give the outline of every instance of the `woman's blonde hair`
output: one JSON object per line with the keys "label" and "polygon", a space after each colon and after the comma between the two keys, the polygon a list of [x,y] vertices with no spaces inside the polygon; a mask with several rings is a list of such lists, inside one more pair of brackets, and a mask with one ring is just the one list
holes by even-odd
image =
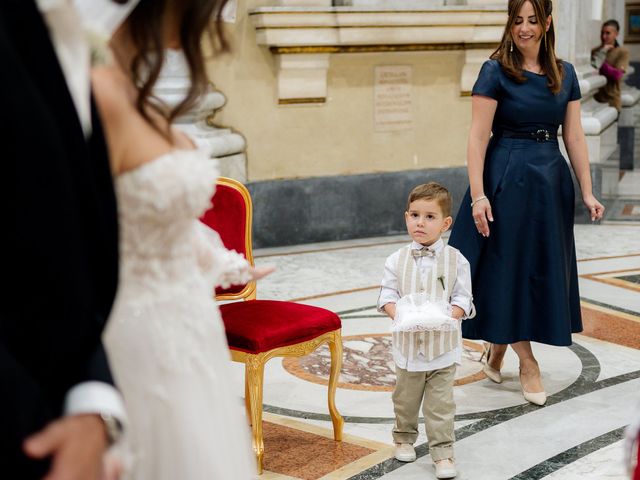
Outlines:
{"label": "woman's blonde hair", "polygon": [[[516,47],[511,34],[511,30],[522,7],[528,1],[532,4],[537,21],[545,32],[547,19],[552,13],[552,0],[509,0],[508,7],[508,20],[499,46],[492,54],[490,58],[498,60],[506,74],[519,83],[523,83],[527,80],[523,73],[523,56]],[[547,75],[549,88],[555,95],[561,91],[563,78],[565,74],[562,61],[555,56],[555,32],[552,18],[549,30],[543,34],[543,38],[541,42],[538,60],[543,72]]]}

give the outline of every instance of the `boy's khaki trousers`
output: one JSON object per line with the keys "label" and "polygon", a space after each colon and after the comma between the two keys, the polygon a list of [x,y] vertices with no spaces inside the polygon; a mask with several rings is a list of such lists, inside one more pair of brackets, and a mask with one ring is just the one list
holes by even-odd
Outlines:
{"label": "boy's khaki trousers", "polygon": [[445,368],[424,372],[410,372],[396,366],[397,381],[393,395],[393,399],[396,422],[393,431],[394,443],[415,443],[418,435],[418,416],[421,403],[425,422],[425,427],[431,456],[434,461],[453,457],[455,403],[453,396],[453,390],[456,368],[455,364]]}

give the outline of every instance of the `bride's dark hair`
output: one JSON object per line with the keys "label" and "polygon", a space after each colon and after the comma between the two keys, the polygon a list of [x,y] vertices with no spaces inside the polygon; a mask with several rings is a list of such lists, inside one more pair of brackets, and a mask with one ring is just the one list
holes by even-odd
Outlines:
{"label": "bride's dark hair", "polygon": [[[157,126],[148,114],[148,107],[155,108],[171,123],[175,118],[185,113],[194,106],[199,97],[206,91],[208,83],[205,65],[205,57],[202,44],[203,36],[206,32],[213,53],[228,50],[228,44],[221,29],[221,13],[227,0],[141,0],[127,19],[128,36],[136,52],[128,66],[134,83],[138,91],[136,107],[146,120],[157,128]],[[188,66],[191,83],[187,96],[176,106],[170,109],[159,108],[158,102],[149,101],[153,98],[153,90],[161,71],[167,47],[164,35],[167,19],[175,19],[178,23],[179,40]]]}

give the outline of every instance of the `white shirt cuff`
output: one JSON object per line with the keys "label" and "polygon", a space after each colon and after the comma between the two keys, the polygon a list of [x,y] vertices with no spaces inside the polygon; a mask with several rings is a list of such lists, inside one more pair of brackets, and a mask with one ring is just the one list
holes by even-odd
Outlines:
{"label": "white shirt cuff", "polygon": [[464,316],[460,319],[462,320],[475,317],[475,311],[474,306],[471,300],[460,298],[456,299],[452,299],[451,304],[452,306],[456,306],[460,308],[464,311]]}
{"label": "white shirt cuff", "polygon": [[97,381],[87,381],[79,384],[73,387],[66,395],[64,411],[66,415],[87,414],[106,414],[111,415],[121,422],[122,426],[126,424],[126,415],[124,407],[124,403],[121,395],[116,388],[109,384]]}
{"label": "white shirt cuff", "polygon": [[397,303],[399,297],[398,293],[394,290],[383,286],[380,291],[380,292],[377,304],[377,310],[382,313],[387,313],[383,310],[385,305],[391,303]]}

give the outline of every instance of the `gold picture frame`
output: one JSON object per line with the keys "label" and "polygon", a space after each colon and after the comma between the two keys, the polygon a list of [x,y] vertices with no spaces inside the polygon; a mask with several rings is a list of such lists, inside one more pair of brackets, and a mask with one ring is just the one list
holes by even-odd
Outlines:
{"label": "gold picture frame", "polygon": [[640,43],[640,2],[625,4],[625,43]]}

